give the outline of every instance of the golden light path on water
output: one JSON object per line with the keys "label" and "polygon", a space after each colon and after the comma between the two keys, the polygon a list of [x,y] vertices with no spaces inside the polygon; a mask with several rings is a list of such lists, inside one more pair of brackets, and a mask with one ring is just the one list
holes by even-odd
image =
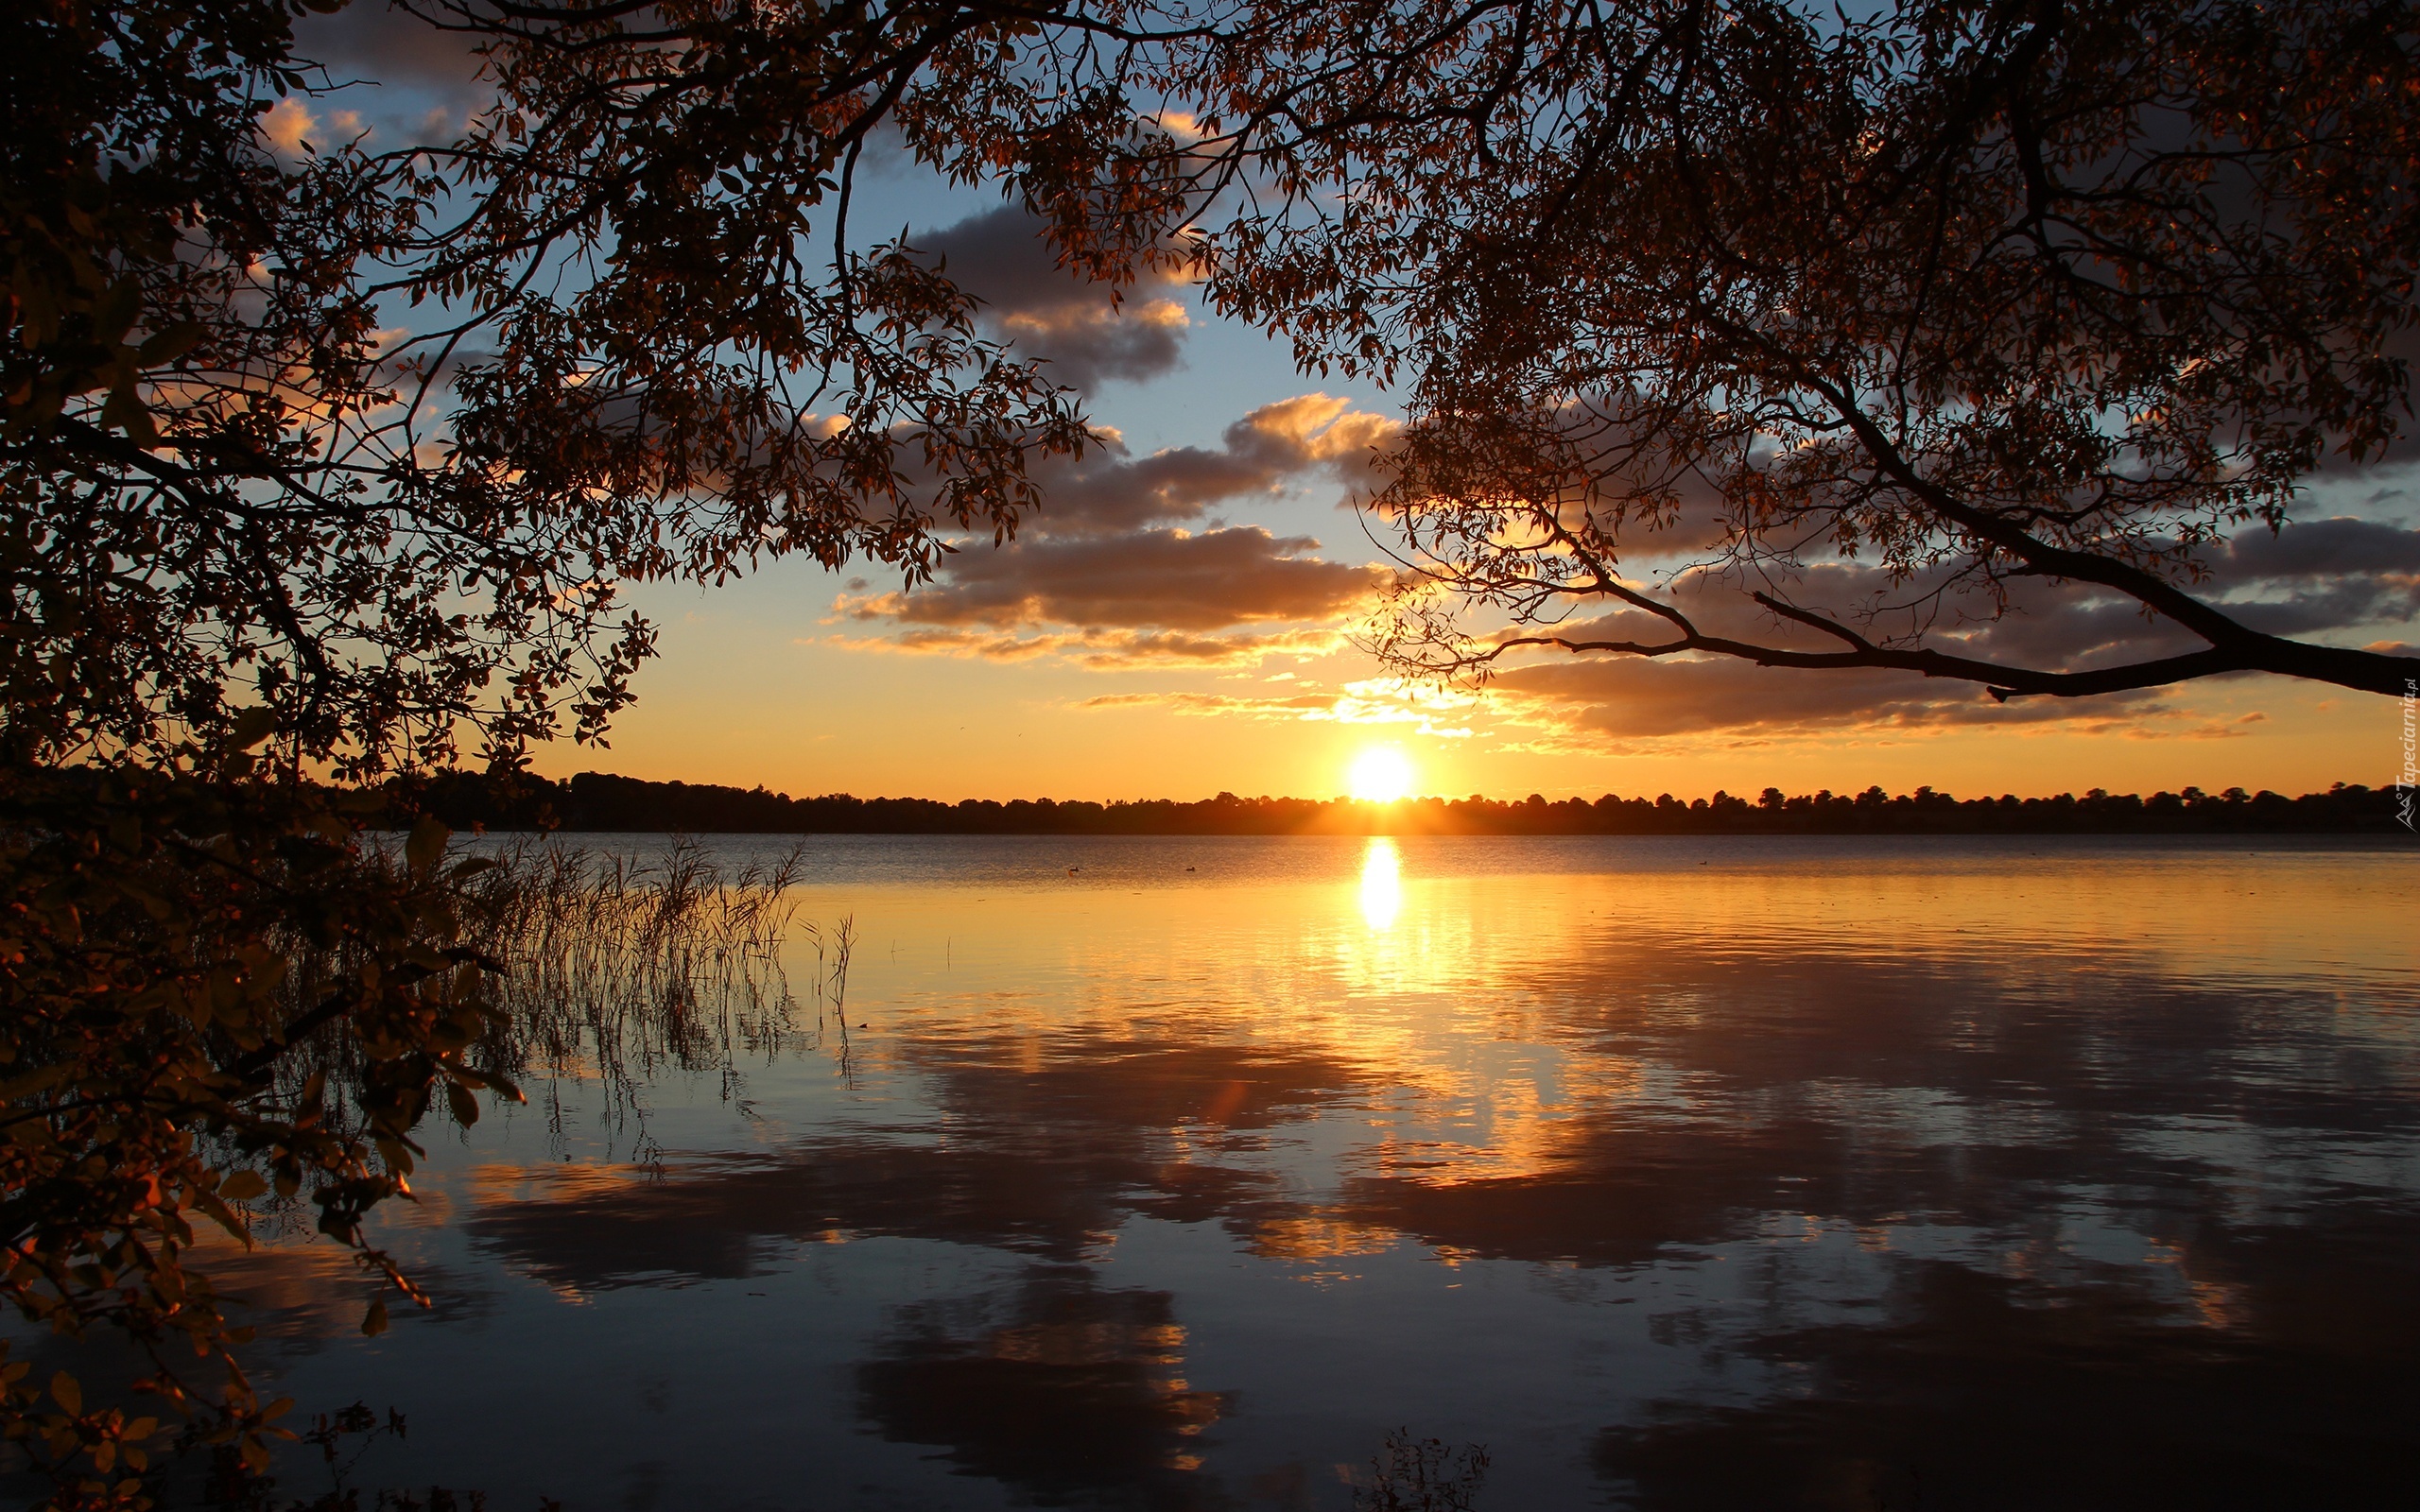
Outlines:
{"label": "golden light path on water", "polygon": [[1368,841],[1360,872],[1359,898],[1362,916],[1370,930],[1384,931],[1392,928],[1403,906],[1399,853],[1392,837],[1378,836]]}

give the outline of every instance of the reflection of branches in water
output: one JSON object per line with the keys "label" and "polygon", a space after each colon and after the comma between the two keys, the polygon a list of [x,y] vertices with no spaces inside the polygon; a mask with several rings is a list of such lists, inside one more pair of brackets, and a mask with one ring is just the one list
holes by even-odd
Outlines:
{"label": "reflection of branches in water", "polygon": [[[769,1063],[797,1039],[796,1003],[781,962],[781,947],[793,929],[803,847],[769,864],[752,860],[728,875],[696,841],[678,836],[653,859],[633,858],[552,842],[521,842],[502,851],[492,868],[468,880],[464,920],[469,939],[507,967],[493,994],[503,1014],[478,1048],[483,1066],[531,1086],[559,1148],[564,1137],[562,1083],[594,1078],[605,1093],[607,1123],[617,1134],[635,1125],[635,1157],[649,1161],[659,1153],[646,1133],[645,1084],[666,1069],[717,1074],[722,1099],[748,1112],[742,1064],[753,1060]],[[821,1040],[823,1003],[842,1003],[854,926],[842,919],[828,964],[825,936],[810,924],[799,931],[817,952],[815,1035]]]}
{"label": "reflection of branches in water", "polygon": [[1459,1452],[1450,1451],[1441,1439],[1414,1439],[1407,1429],[1396,1429],[1386,1434],[1384,1454],[1372,1458],[1373,1484],[1354,1490],[1356,1512],[1469,1512],[1492,1460],[1483,1446],[1466,1445]]}
{"label": "reflection of branches in water", "polygon": [[[244,1464],[230,1448],[213,1448],[210,1473],[203,1488],[203,1503],[215,1512],[366,1512],[361,1490],[349,1483],[360,1460],[382,1437],[400,1443],[407,1436],[405,1418],[390,1407],[384,1423],[363,1403],[358,1401],[337,1413],[316,1415],[313,1427],[300,1435],[301,1441],[319,1451],[332,1488],[303,1501],[285,1498],[276,1476]],[[370,1512],[484,1512],[490,1503],[481,1491],[458,1493],[437,1486],[427,1487],[425,1500],[410,1490],[380,1489],[367,1505]],[[561,1512],[561,1503],[542,1496],[539,1512]]]}

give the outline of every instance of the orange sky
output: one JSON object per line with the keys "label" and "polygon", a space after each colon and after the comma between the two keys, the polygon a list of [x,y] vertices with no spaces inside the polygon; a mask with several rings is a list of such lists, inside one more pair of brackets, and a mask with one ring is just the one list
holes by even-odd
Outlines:
{"label": "orange sky", "polygon": [[[724,590],[641,590],[634,599],[662,627],[662,660],[643,669],[606,751],[562,744],[539,752],[538,767],[871,796],[1116,798],[1338,794],[1353,757],[1374,743],[1400,746],[1424,794],[1578,795],[1938,788],[1962,795],[2234,786],[2298,793],[2342,781],[2386,784],[2403,765],[2402,714],[2394,700],[2255,677],[2085,700],[1994,703],[1977,688],[1893,675],[1767,672],[1737,662],[1517,662],[1482,700],[1417,695],[1391,682],[1346,637],[1369,610],[1388,541],[1344,503],[1372,483],[1371,455],[1396,428],[1400,399],[1368,385],[1305,378],[1280,345],[1209,314],[1177,269],[1110,297],[1060,270],[1028,216],[984,185],[954,185],[877,148],[856,184],[857,224],[883,237],[901,228],[980,301],[979,326],[1079,392],[1102,438],[1093,455],[1043,472],[1045,505],[1008,551],[969,541],[934,583],[906,593],[892,574],[779,565]],[[2420,472],[2395,469],[2318,481],[2282,537],[2255,532],[2213,552],[2211,591],[2265,627],[2350,644],[2420,642]],[[357,6],[303,23],[302,51],[366,83],[310,108],[373,146],[423,139],[484,98],[460,42],[387,8]],[[1967,650],[2019,665],[2103,664],[2146,654],[2144,623],[2123,604],[2075,614],[2037,594]],[[1858,562],[1817,561],[1803,573],[1804,602],[1872,604],[1904,591]],[[1685,521],[1657,557],[1626,539],[1621,570],[1647,583],[1669,581],[1710,539]],[[1772,638],[1772,624],[1743,624],[1733,607],[1689,606],[1715,631]],[[290,149],[311,129],[291,101],[269,129]]]}
{"label": "orange sky", "polygon": [[[1105,447],[1046,478],[1046,507],[1008,551],[971,541],[934,584],[904,593],[894,576],[780,564],[728,589],[642,592],[638,604],[663,626],[662,651],[605,752],[556,747],[538,765],[553,776],[589,769],[787,791],[935,798],[1199,799],[1222,791],[1322,798],[1342,792],[1353,757],[1374,743],[1401,747],[1422,793],[1501,797],[1742,793],[1932,786],[1957,795],[2245,787],[2301,794],[2340,782],[2388,784],[2402,764],[2397,701],[2258,675],[2118,696],[1996,704],[1979,687],[1892,674],[1768,671],[1749,665],[1536,657],[1478,698],[1406,688],[1349,643],[1384,567],[1384,543],[1346,504],[1396,421],[1386,393],[1308,386],[1267,341],[1164,299],[1129,299],[1149,313],[1130,325],[1091,294],[1015,260],[1016,219],[983,211],[942,232],[957,275],[1008,263],[990,288],[997,333],[1039,347],[1085,386]],[[2420,551],[2408,469],[2314,487],[2302,524],[2234,550],[2268,550],[2240,593],[2349,644],[2419,641]],[[2075,643],[2070,619],[2048,603],[1990,630],[2036,665]],[[2140,617],[2103,606],[2097,633],[2125,656]]]}
{"label": "orange sky", "polygon": [[[2387,784],[2402,763],[2396,701],[2258,676],[2092,699],[1993,701],[1978,687],[1894,674],[1765,671],[1748,664],[1533,659],[1478,699],[1405,689],[1348,642],[1385,574],[1387,535],[1348,506],[1398,421],[1395,396],[1363,386],[1311,383],[1265,337],[1211,317],[1181,284],[1131,289],[1120,306],[1055,268],[1021,213],[977,199],[906,202],[920,240],[985,301],[987,327],[1080,388],[1104,441],[1089,457],[1043,472],[1045,506],[1007,551],[972,540],[933,583],[905,593],[893,574],[781,565],[726,590],[643,593],[639,604],[664,626],[662,662],[645,670],[609,752],[554,748],[540,768],[766,786],[795,795],[1092,799],[1339,794],[1354,756],[1374,743],[1400,746],[1423,793],[1502,797],[1741,793],[1931,786],[1960,795],[2245,787],[2300,794],[2341,782]],[[2404,468],[2316,483],[2295,525],[2222,547],[2212,587],[2276,628],[2357,644],[2420,641],[2419,473]],[[2081,615],[2038,593],[1969,652],[2035,666],[2166,655],[2131,607],[2104,603]],[[1878,575],[1858,563],[1823,562],[1806,573],[1815,601],[1837,604],[1875,591]],[[1739,594],[1723,590],[1730,606],[1701,605],[1701,623],[1768,640],[1772,627],[1738,621]],[[1646,580],[1689,560],[1694,547],[1673,541],[1663,557],[1625,555],[1623,568]]]}
{"label": "orange sky", "polygon": [[[1770,783],[1790,790],[1934,787],[1959,794],[2243,787],[2300,794],[2340,781],[2385,785],[2400,765],[2400,713],[2394,700],[2260,676],[2200,683],[2119,712],[2089,701],[2044,709],[2066,717],[2014,722],[1981,693],[1907,679],[1921,691],[1957,698],[1970,720],[1858,718],[1637,736],[1570,726],[1568,713],[1504,689],[1463,707],[1424,710],[1368,683],[1378,670],[1356,650],[1206,672],[1149,662],[1104,671],[1052,654],[1011,661],[876,648],[828,622],[833,584],[782,568],[747,585],[648,605],[665,621],[664,658],[641,673],[639,704],[619,719],[610,751],[553,746],[537,765],[553,776],[592,768],[646,778],[766,786],[798,796],[830,792],[937,798],[1199,799],[1219,791],[1324,798],[1344,791],[1351,759],[1372,744],[1397,745],[1412,762],[1421,793],[1502,797],[1754,793]],[[1778,687],[1826,674],[1755,672]]]}

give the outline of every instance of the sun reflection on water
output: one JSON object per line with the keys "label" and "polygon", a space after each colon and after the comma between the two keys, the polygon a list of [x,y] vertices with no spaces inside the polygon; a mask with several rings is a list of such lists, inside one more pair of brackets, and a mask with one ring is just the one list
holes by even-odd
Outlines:
{"label": "sun reflection on water", "polygon": [[[1806,1421],[1859,1445],[1932,1431],[1927,1395],[1946,1380],[2065,1452],[2133,1467],[2143,1438],[2100,1387],[2100,1359],[2123,1357],[2191,1422],[2270,1406],[2221,1356],[2168,1340],[2189,1324],[2325,1380],[2346,1366],[2280,1332],[2271,1298],[2305,1288],[2379,1284],[2347,1301],[2392,1318],[2396,1273],[2334,1269],[2339,1233],[2409,1236],[2409,1211],[2287,1194],[2386,1191],[2412,1159],[2420,964],[2394,897],[2411,891],[2406,857],[2076,847],[2044,860],[2010,846],[1725,850],[1463,842],[1418,837],[1093,848],[1072,887],[1054,838],[1016,886],[944,869],[1005,863],[973,843],[933,844],[935,881],[820,882],[799,917],[872,920],[847,998],[859,1033],[847,1084],[796,1040],[745,1067],[747,1102],[673,1060],[593,1053],[570,1065],[557,1119],[486,1119],[414,1177],[430,1207],[387,1218],[378,1237],[413,1269],[448,1275],[478,1303],[417,1321],[453,1340],[573,1307],[633,1309],[681,1340],[635,1379],[612,1330],[562,1328],[569,1366],[501,1356],[479,1370],[474,1434],[540,1390],[586,1392],[577,1424],[546,1427],[550,1478],[594,1460],[586,1500],[612,1501],[624,1403],[807,1366],[847,1473],[871,1479],[944,1463],[971,1503],[1212,1504],[1260,1468],[1219,1440],[1239,1400],[1270,1419],[1326,1423],[1340,1378],[1371,1394],[1364,1417],[1426,1410],[1441,1379],[1479,1383],[1485,1416],[1439,1422],[1473,1435],[1594,1412],[1592,1449],[1538,1504],[1604,1500],[1609,1481],[1721,1453],[1786,1486],[1838,1484],[1868,1462],[1795,1459]],[[358,1276],[341,1252],[297,1240],[219,1265],[273,1328],[331,1358],[356,1334]],[[1670,1423],[1598,1388],[1573,1359],[1627,1361],[1672,1382]],[[682,1444],[667,1471],[779,1487],[790,1466]],[[1798,1387],[1784,1370],[1858,1372],[1919,1406],[1873,1408]],[[1324,1376],[1254,1348],[1279,1326],[1328,1332],[1336,1372]],[[2401,1446],[2389,1391],[2347,1392],[2348,1441]],[[648,1167],[605,1119],[653,1103],[669,1159]],[[736,1319],[844,1304],[881,1324],[802,1332]],[[2055,1361],[2082,1339],[2097,1362],[2000,1384],[2012,1347]],[[2273,1126],[2254,1140],[2205,1111],[2257,1096]],[[601,1101],[597,1077],[627,1066],[649,1095]],[[2272,1138],[2331,1152],[2290,1172],[2271,1161]],[[2352,1380],[2396,1382],[2389,1335]],[[1134,886],[1094,885],[1108,860],[1128,866]],[[824,969],[802,936],[789,979]],[[2083,1404],[2046,1419],[2044,1389]],[[1750,1350],[1776,1373],[1740,1385]],[[2016,920],[2030,949],[1994,953]],[[1347,1421],[1328,1460],[1358,1453]]]}
{"label": "sun reflection on water", "polygon": [[1402,896],[1398,850],[1392,837],[1372,837],[1365,851],[1359,884],[1359,899],[1364,920],[1371,930],[1384,932],[1393,927],[1401,909]]}

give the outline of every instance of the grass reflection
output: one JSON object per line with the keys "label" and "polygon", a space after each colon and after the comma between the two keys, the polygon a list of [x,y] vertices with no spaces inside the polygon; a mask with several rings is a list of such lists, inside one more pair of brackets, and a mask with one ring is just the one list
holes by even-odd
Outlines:
{"label": "grass reflection", "polygon": [[[508,967],[496,991],[507,1017],[479,1047],[485,1066],[524,1083],[545,1111],[561,1143],[561,1083],[595,1079],[606,1096],[612,1126],[635,1126],[639,1158],[650,1159],[640,1091],[666,1071],[715,1074],[726,1104],[743,1099],[742,1067],[822,1042],[828,1019],[846,1057],[846,976],[856,936],[847,917],[829,932],[797,918],[804,850],[726,869],[696,841],[679,836],[651,859],[552,843],[524,843],[508,848],[473,883],[469,920],[475,941]],[[817,964],[805,988],[814,1012],[805,1024],[783,959],[802,946],[812,948]]]}
{"label": "grass reflection", "polygon": [[[667,1171],[544,1160],[497,1129],[475,1169],[432,1172],[474,1264],[544,1284],[545,1302],[493,1281],[500,1323],[577,1296],[647,1333],[544,1322],[549,1351],[511,1389],[580,1391],[609,1426],[543,1440],[557,1465],[595,1458],[579,1504],[614,1505],[612,1452],[688,1434],[665,1475],[733,1475],[739,1505],[786,1494],[797,1460],[786,1446],[797,1421],[832,1424],[831,1477],[906,1504],[1131,1507],[1631,1505],[1667,1512],[1739,1507],[2376,1505],[2409,1483],[2420,1222],[2410,1177],[2419,1056],[2404,861],[2133,850],[2039,860],[1979,848],[1797,857],[1668,848],[1597,872],[1480,868],[1481,847],[1410,839],[1306,843],[1234,885],[1069,885],[1058,849],[1030,850],[1031,884],[843,885],[821,876],[752,903],[735,851],[672,930],[630,904],[615,1007],[524,998],[531,1065],[708,1070],[833,1039],[835,939],[803,922],[852,908],[869,936],[849,988],[860,1083],[751,1072],[766,1114],[744,1128],[687,1109]],[[623,1401],[641,1368],[700,1402],[674,1430]],[[1155,853],[1167,877],[1200,877],[1247,848],[1201,843]],[[787,918],[786,979],[745,920]],[[527,962],[527,991],[571,988],[575,963]],[[1497,1482],[1443,1448],[1469,1437],[1498,1446]],[[1366,1454],[1379,1430],[1407,1419],[1444,1434]],[[651,1094],[712,1105],[711,1076]],[[1524,1424],[1564,1424],[1550,1457]],[[659,860],[640,889],[683,889]]]}

